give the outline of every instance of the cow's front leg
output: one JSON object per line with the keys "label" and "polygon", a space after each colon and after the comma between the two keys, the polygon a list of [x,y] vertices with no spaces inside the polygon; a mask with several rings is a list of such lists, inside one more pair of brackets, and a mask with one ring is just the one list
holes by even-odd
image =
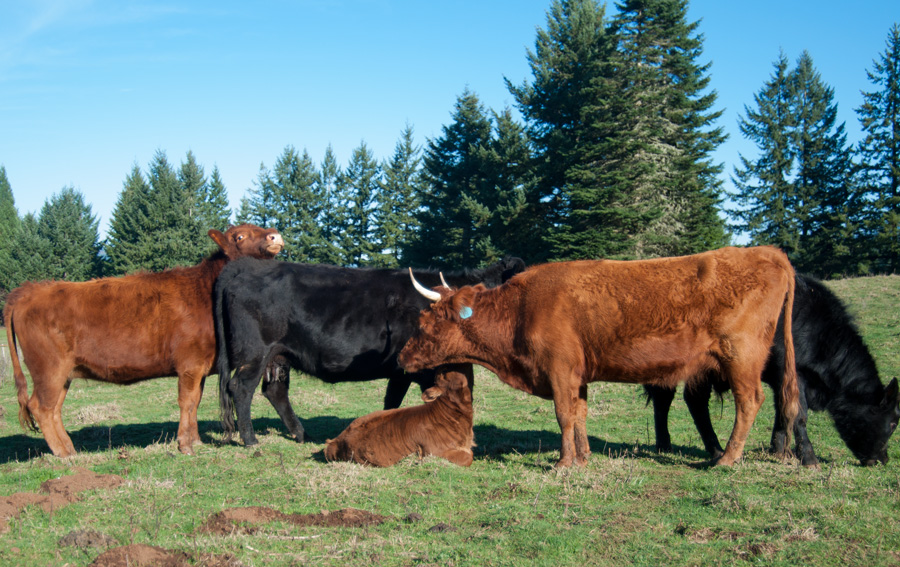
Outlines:
{"label": "cow's front leg", "polygon": [[198,429],[197,412],[202,394],[205,377],[200,368],[193,368],[179,372],[178,383],[178,402],[180,410],[180,415],[177,439],[180,452],[190,455],[194,454],[193,445],[201,443]]}
{"label": "cow's front leg", "polygon": [[587,445],[586,424],[586,386],[582,386],[580,389],[560,388],[554,390],[554,401],[557,420],[562,434],[562,440],[559,460],[556,465],[557,468],[570,467],[573,463],[583,467],[590,452]]}

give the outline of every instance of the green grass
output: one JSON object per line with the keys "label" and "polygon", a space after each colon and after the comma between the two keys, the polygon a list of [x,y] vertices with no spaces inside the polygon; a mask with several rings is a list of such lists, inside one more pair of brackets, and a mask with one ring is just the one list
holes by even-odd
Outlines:
{"label": "green grass", "polygon": [[[43,438],[19,429],[14,389],[8,372],[0,385],[0,496],[39,489],[41,482],[83,469],[121,475],[127,482],[117,489],[83,492],[80,501],[51,512],[29,506],[0,537],[0,565],[87,565],[103,550],[58,546],[58,540],[73,530],[93,529],[114,537],[120,544],[145,543],[190,553],[233,553],[244,565],[745,565],[895,565],[900,563],[900,452],[897,437],[891,441],[889,465],[861,469],[837,435],[826,414],[811,414],[808,430],[822,465],[817,470],[775,460],[766,452],[774,416],[768,400],[752,430],[743,461],[728,469],[698,469],[705,455],[683,402],[677,398],[670,420],[675,454],[653,453],[652,415],[637,386],[598,383],[591,386],[588,430],[593,456],[584,469],[556,471],[560,436],[551,403],[511,389],[479,369],[474,396],[476,448],[474,465],[465,469],[436,458],[406,460],[386,470],[345,463],[328,464],[320,457],[325,439],[336,436],[353,418],[380,408],[386,382],[329,385],[308,377],[294,377],[290,395],[312,441],[301,445],[289,440],[272,407],[258,395],[253,404],[254,424],[261,443],[255,448],[221,444],[213,377],[199,412],[201,435],[206,442],[192,458],[176,452],[177,412],[175,379],[162,379],[125,387],[75,380],[64,407],[64,421],[80,455],[64,461],[47,454]],[[835,281],[833,288],[849,303],[885,381],[900,374],[900,276]],[[269,523],[252,535],[220,537],[195,533],[209,516],[227,507],[264,506],[286,513],[310,513],[352,507],[395,518],[377,527],[340,529]],[[714,425],[724,443],[733,423],[733,403],[712,406]],[[418,390],[409,393],[406,404],[418,404]],[[423,516],[420,522],[403,521],[411,512]],[[450,530],[430,531],[441,523]]]}

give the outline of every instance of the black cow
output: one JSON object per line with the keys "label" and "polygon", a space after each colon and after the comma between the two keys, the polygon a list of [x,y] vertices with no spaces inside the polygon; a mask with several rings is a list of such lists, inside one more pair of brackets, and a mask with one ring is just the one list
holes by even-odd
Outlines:
{"label": "black cow", "polygon": [[[304,433],[287,396],[289,381],[285,364],[330,383],[389,378],[384,403],[385,410],[399,407],[411,383],[416,381],[423,390],[434,386],[436,371],[429,370],[413,374],[405,372],[397,363],[397,356],[417,326],[420,312],[431,303],[410,286],[408,270],[348,268],[325,265],[278,262],[236,262],[228,264],[215,285],[215,316],[217,337],[220,401],[226,440],[230,440],[236,411],[241,440],[248,446],[256,443],[250,416],[251,397],[265,371],[263,394],[273,405],[293,436],[302,442]],[[483,269],[446,274],[447,283],[456,286],[481,283],[493,288],[525,268],[520,258],[509,258]],[[429,285],[441,285],[438,271],[416,270],[415,276]],[[440,370],[463,372],[472,383],[472,365],[461,365]]]}
{"label": "black cow", "polygon": [[[886,388],[882,384],[874,361],[843,303],[819,281],[808,275],[797,275],[792,326],[795,346],[801,409],[801,414],[795,422],[796,450],[803,466],[816,466],[818,462],[806,431],[807,410],[828,411],[839,434],[853,454],[865,465],[888,462],[887,444],[900,418],[897,378],[893,379]],[[711,423],[708,404],[713,387],[720,394],[728,389],[724,383],[711,379],[697,382],[684,389],[684,398],[706,449],[715,458],[723,453]],[[784,360],[782,319],[779,319],[776,336],[761,379],[774,390],[775,420],[771,443],[772,452],[783,456],[787,451],[785,444],[786,432],[782,424],[780,394]],[[657,450],[671,451],[671,443],[667,425],[667,415],[676,390],[657,387],[646,387],[648,397],[653,401]]]}

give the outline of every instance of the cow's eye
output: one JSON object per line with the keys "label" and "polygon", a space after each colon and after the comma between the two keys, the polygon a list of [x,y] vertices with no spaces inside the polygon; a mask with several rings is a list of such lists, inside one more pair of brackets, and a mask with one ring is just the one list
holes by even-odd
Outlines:
{"label": "cow's eye", "polygon": [[237,236],[236,234],[235,240],[239,242],[246,238],[244,234],[238,234]]}

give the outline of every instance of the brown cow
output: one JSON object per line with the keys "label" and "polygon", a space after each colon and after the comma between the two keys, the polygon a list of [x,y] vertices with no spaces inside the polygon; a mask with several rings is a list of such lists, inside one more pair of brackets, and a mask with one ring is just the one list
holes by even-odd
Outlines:
{"label": "brown cow", "polygon": [[[72,379],[80,377],[122,384],[166,376],[178,376],[178,402],[181,409],[178,436],[179,450],[190,455],[194,444],[199,442],[197,411],[205,378],[214,363],[216,350],[212,311],[212,290],[216,278],[228,261],[240,257],[273,258],[283,247],[283,239],[276,230],[245,224],[221,232],[213,229],[208,233],[220,249],[196,266],[172,269],[158,273],[143,273],[78,282],[47,281],[25,284],[9,294],[4,312],[20,410],[19,419],[23,428],[40,429],[53,453],[60,457],[73,456],[75,449],[62,424],[61,408]],[[33,392],[29,401],[26,381],[16,350],[17,339],[32,378]]]}
{"label": "brown cow", "polygon": [[760,378],[781,312],[784,317],[786,362],[783,395],[788,432],[800,410],[790,322],[794,289],[794,272],[785,255],[773,247],[729,248],[689,256],[641,261],[577,261],[536,265],[493,290],[479,286],[433,291],[420,288],[436,302],[420,314],[420,328],[400,354],[399,362],[410,372],[444,364],[471,363],[483,365],[512,387],[553,400],[562,434],[561,458],[556,466],[584,465],[590,453],[586,428],[588,384],[597,380],[670,386],[710,371],[720,372],[733,391],[736,407],[735,426],[719,465],[731,465],[741,457],[746,438],[764,397]]}
{"label": "brown cow", "polygon": [[354,420],[337,438],[326,442],[325,456],[328,461],[343,460],[384,467],[391,466],[407,456],[414,453],[421,457],[428,455],[436,455],[461,466],[468,466],[472,463],[474,446],[472,397],[468,384],[467,374],[471,374],[471,365],[466,372],[453,371],[438,374],[435,386],[427,389],[421,395],[426,404],[412,407],[377,411]]}

